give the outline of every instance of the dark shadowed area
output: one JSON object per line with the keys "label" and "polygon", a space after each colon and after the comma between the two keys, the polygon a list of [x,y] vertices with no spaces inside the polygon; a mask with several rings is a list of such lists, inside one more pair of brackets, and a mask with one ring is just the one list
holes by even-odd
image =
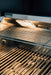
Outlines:
{"label": "dark shadowed area", "polygon": [[47,16],[51,16],[51,0],[0,0],[0,13],[1,11],[3,16],[4,14],[4,12],[8,12],[17,13],[25,14],[36,15]]}

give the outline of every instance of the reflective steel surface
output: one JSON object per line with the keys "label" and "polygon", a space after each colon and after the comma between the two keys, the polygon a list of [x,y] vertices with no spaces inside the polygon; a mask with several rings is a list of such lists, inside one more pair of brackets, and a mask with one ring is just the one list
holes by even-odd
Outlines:
{"label": "reflective steel surface", "polygon": [[39,28],[35,26],[37,25],[41,25],[41,24],[45,26],[43,27],[48,26],[49,28],[49,25],[51,29],[51,23],[46,23],[40,22],[36,21],[38,22],[34,21],[22,20],[20,20],[11,18],[7,18],[5,17],[2,21],[0,25],[0,37],[6,39],[17,41],[30,44],[33,45],[44,46],[42,47],[50,48],[51,50],[51,30]]}
{"label": "reflective steel surface", "polygon": [[[40,22],[42,23],[38,22],[33,22],[32,24],[32,21],[22,20],[17,20],[16,22],[16,19],[6,18],[5,18],[1,21],[0,26],[0,75],[51,75],[51,30],[49,29],[48,28],[49,27],[50,29],[51,25],[51,24],[44,23]],[[38,24],[38,26],[39,26],[47,28],[47,29],[44,29],[36,27],[37,25]],[[39,25],[39,24],[42,24],[42,25]],[[35,26],[32,26],[33,25]],[[44,26],[43,25],[46,25]]]}
{"label": "reflective steel surface", "polygon": [[15,27],[12,27],[8,28],[6,30],[0,31],[0,37],[7,39],[18,41],[19,41],[26,43],[31,44],[33,45],[33,44],[37,45],[41,45],[42,46],[51,48],[51,31],[47,31],[40,29],[31,30],[26,28]]}

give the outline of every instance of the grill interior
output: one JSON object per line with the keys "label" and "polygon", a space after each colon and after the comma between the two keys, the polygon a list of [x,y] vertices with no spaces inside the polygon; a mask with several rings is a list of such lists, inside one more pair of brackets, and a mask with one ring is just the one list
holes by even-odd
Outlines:
{"label": "grill interior", "polygon": [[[0,75],[51,75],[51,35],[50,34],[51,34],[51,31],[50,30],[51,30],[51,23],[36,22],[36,21],[27,21],[27,20],[16,20],[16,19],[11,19],[11,18],[4,18],[3,21],[1,22],[1,24],[0,24],[0,38],[1,38],[2,35],[2,38],[4,37],[5,39],[0,39]],[[17,39],[19,39],[19,43]],[[39,45],[37,46],[37,42]],[[44,28],[44,29],[41,29],[41,28]],[[49,30],[46,30],[46,29],[49,29]],[[13,40],[13,41],[10,41],[10,40]],[[32,25],[30,26],[30,24]],[[34,28],[36,26],[36,28]],[[7,39],[6,41],[5,39]],[[20,40],[21,38],[22,40]],[[34,45],[33,43],[35,43]],[[19,22],[19,23],[16,23]],[[16,40],[17,40],[17,43]],[[21,41],[22,41],[22,44]],[[36,47],[35,44],[36,44]],[[13,39],[13,38],[15,38]],[[30,41],[28,42],[28,41]],[[23,42],[25,42],[23,43]],[[32,42],[34,42],[32,43]],[[41,44],[43,44],[41,45]],[[42,45],[44,45],[42,46]],[[20,24],[19,23],[20,23]],[[22,24],[21,23],[22,23]],[[27,24],[28,24],[28,25]],[[21,26],[22,25],[22,26]],[[33,26],[33,27],[32,27]],[[39,28],[38,27],[39,27]],[[5,37],[4,36],[5,36]],[[8,39],[9,39],[9,40]],[[26,41],[25,41],[26,40]],[[31,44],[30,44],[31,43]],[[47,47],[48,46],[48,47]]]}
{"label": "grill interior", "polygon": [[10,42],[9,44],[7,40],[5,40],[1,41],[2,39],[0,41],[0,68],[1,66],[0,70],[0,74],[3,75],[51,75],[51,50],[43,47],[33,46],[21,43],[10,41]]}

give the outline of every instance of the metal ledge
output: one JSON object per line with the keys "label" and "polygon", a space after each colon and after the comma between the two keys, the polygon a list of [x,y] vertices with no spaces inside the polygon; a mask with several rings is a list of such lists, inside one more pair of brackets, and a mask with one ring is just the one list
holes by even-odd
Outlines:
{"label": "metal ledge", "polygon": [[47,17],[43,16],[45,17],[39,16],[33,16],[20,14],[9,13],[5,13],[5,17],[13,18],[18,19],[23,19],[36,21],[44,22],[51,23],[51,17]]}

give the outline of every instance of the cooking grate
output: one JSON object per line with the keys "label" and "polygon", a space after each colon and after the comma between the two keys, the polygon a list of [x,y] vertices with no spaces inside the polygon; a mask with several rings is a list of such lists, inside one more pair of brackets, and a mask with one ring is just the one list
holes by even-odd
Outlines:
{"label": "cooking grate", "polygon": [[49,55],[45,55],[49,52],[48,49],[40,47],[33,48],[34,50],[35,51],[31,50],[33,49],[27,48],[23,46],[23,48],[19,48],[18,46],[12,47],[4,45],[1,45],[0,43],[0,74],[3,75],[44,75],[48,74],[46,75],[51,75],[51,56]]}

